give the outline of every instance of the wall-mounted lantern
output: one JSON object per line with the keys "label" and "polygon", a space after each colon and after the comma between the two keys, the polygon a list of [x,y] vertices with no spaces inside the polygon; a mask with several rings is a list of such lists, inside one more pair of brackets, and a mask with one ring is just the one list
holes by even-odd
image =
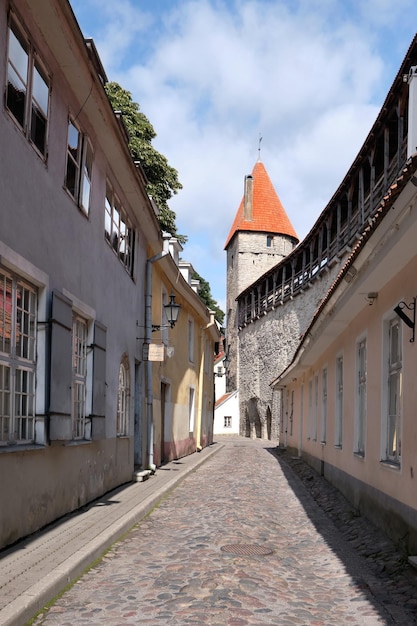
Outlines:
{"label": "wall-mounted lantern", "polygon": [[[416,297],[414,297],[411,303],[407,304],[403,301],[399,302],[397,306],[394,309],[394,311],[408,327],[412,329],[412,337],[410,338],[410,342],[414,342],[415,338],[415,331],[416,301]],[[404,310],[406,309],[412,313],[411,318],[408,313]]]}
{"label": "wall-mounted lantern", "polygon": [[170,301],[166,304],[164,306],[165,313],[168,323],[167,325],[152,325],[152,332],[159,330],[162,328],[167,327],[173,328],[178,320],[179,313],[181,305],[175,302],[175,294],[172,293],[170,297]]}

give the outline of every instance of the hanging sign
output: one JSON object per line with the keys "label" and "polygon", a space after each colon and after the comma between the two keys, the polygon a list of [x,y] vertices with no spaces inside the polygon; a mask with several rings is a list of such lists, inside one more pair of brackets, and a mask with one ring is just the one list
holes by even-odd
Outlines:
{"label": "hanging sign", "polygon": [[143,344],[143,360],[153,361],[155,362],[160,361],[164,361],[164,348],[165,348],[164,344]]}

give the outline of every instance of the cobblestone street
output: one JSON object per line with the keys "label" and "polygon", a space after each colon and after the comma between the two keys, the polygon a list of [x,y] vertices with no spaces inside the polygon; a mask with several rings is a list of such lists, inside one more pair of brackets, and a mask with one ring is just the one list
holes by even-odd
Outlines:
{"label": "cobblestone street", "polygon": [[280,625],[330,625],[417,624],[417,574],[388,540],[368,522],[357,515],[343,498],[309,468],[276,449],[271,442],[238,438],[222,439],[223,448],[182,482],[141,522],[117,544],[46,612],[36,619],[35,624],[67,626],[90,625],[183,625],[238,626],[272,624]]}

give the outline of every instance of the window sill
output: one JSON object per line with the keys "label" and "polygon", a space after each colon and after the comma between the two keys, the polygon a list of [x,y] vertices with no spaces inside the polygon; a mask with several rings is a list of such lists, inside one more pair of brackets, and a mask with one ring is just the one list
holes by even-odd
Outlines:
{"label": "window sill", "polygon": [[342,445],[338,444],[336,444],[335,443],[334,448],[338,450],[342,450]]}
{"label": "window sill", "polygon": [[380,462],[381,466],[386,467],[393,470],[397,470],[397,471],[401,469],[401,464],[400,462],[396,462],[391,460],[387,460],[381,459]]}
{"label": "window sill", "polygon": [[365,460],[365,453],[360,452],[356,451],[354,451],[353,455],[360,460]]}
{"label": "window sill", "polygon": [[39,451],[44,450],[48,447],[47,445],[32,443],[33,444],[27,443],[29,444],[8,444],[0,446],[0,454],[5,453],[25,452],[30,451]]}
{"label": "window sill", "polygon": [[81,445],[88,445],[92,443],[92,441],[90,438],[89,440],[83,439],[75,439],[77,440],[72,440],[65,443],[65,447],[71,447]]}

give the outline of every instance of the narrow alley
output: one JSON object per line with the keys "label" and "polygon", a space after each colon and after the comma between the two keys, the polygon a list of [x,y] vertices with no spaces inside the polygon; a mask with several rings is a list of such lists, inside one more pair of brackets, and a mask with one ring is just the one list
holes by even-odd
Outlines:
{"label": "narrow alley", "polygon": [[[387,539],[365,520],[355,515],[348,504],[324,480],[282,453],[271,442],[236,438],[221,439],[220,449],[164,498],[157,507],[117,544],[45,612],[33,623],[58,626],[144,624],[235,626],[274,624],[281,625],[353,625],[394,624],[409,625],[417,623],[417,575]],[[312,498],[310,484],[316,492],[316,498]]]}

